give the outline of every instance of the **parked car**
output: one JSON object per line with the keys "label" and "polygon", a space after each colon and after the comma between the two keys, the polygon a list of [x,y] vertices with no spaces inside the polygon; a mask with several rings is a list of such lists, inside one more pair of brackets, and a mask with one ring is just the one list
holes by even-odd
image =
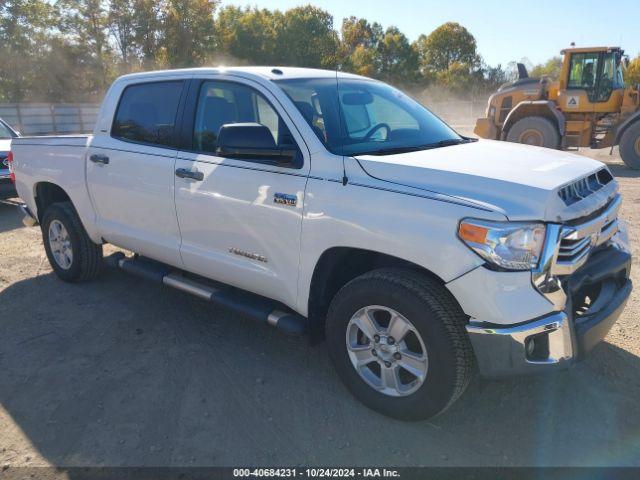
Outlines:
{"label": "parked car", "polygon": [[14,130],[4,121],[0,118],[0,198],[10,198],[18,196],[10,176],[9,163],[9,152],[11,148],[12,139],[18,137],[18,133]]}
{"label": "parked car", "polygon": [[126,271],[207,299],[290,333],[308,332],[314,341],[325,335],[329,353],[340,377],[357,398],[380,413],[404,419],[427,418],[445,410],[463,393],[477,366],[480,373],[491,377],[557,370],[581,358],[606,335],[624,307],[632,287],[629,277],[631,258],[622,220],[617,219],[621,201],[616,180],[604,164],[574,154],[508,143],[464,138],[406,94],[381,82],[354,75],[312,69],[249,67],[166,71],[127,75],[116,80],[104,99],[93,135],[65,137],[25,137],[13,140],[15,178],[28,224],[41,224],[45,249],[53,270],[65,282],[92,280],[102,268],[102,245],[108,242],[138,255],[112,255],[108,260]]}

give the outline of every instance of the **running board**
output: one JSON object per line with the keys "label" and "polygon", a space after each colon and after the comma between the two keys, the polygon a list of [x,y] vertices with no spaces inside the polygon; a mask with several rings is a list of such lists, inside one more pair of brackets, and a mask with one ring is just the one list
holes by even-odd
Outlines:
{"label": "running board", "polygon": [[266,323],[289,335],[299,336],[306,333],[307,319],[297,313],[283,311],[276,302],[259,296],[230,287],[217,288],[187,277],[182,273],[165,264],[141,256],[127,257],[121,252],[117,252],[104,259],[106,263],[133,275],[180,290],[228,309],[261,323]]}

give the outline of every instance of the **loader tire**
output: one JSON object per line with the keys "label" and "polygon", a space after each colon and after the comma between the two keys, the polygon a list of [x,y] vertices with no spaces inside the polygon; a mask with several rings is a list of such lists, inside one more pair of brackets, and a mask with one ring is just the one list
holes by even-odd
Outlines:
{"label": "loader tire", "polygon": [[516,122],[509,130],[507,134],[506,140],[511,142],[556,149],[560,147],[560,135],[555,125],[549,120],[545,118],[536,116],[526,117]]}
{"label": "loader tire", "polygon": [[640,169],[640,121],[636,121],[625,130],[620,140],[619,147],[620,156],[624,162],[629,168],[636,169]]}

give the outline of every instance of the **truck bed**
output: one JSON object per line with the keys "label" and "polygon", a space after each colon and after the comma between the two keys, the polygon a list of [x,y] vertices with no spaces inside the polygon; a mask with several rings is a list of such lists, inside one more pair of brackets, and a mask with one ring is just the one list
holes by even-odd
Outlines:
{"label": "truck bed", "polygon": [[28,207],[35,215],[39,215],[36,198],[38,193],[38,185],[45,182],[59,186],[68,194],[85,225],[92,225],[94,221],[86,222],[85,220],[94,218],[94,212],[85,181],[87,148],[91,141],[93,135],[64,135],[62,136],[26,136],[13,139],[12,145],[13,159],[13,167],[16,178],[16,187],[18,194]]}

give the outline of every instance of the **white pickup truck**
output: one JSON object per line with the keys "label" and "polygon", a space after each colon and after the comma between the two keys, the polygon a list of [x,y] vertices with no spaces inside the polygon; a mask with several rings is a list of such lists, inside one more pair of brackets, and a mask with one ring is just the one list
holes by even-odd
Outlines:
{"label": "white pickup truck", "polygon": [[92,136],[14,138],[12,166],[28,224],[41,224],[46,253],[56,274],[65,281],[88,281],[101,271],[103,244],[110,243],[136,254],[115,254],[106,259],[126,271],[193,294],[290,333],[308,332],[312,339],[326,338],[330,356],[340,377],[355,396],[371,408],[400,419],[421,419],[441,413],[461,395],[475,371],[493,377],[551,370],[570,365],[604,337],[621,312],[631,291],[629,246],[618,213],[621,201],[616,180],[602,163],[575,155],[534,147],[464,138],[406,94],[376,80],[331,71],[268,67],[191,69],[127,75],[116,80],[106,95]]}

